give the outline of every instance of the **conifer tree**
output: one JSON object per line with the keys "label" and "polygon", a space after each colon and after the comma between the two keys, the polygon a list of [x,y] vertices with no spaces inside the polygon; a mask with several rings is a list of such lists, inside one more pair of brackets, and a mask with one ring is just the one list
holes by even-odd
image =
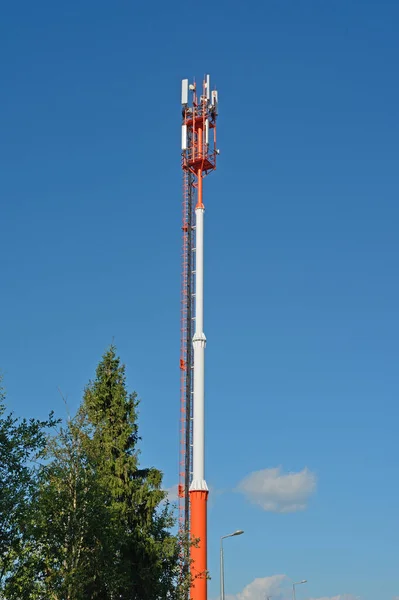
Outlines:
{"label": "conifer tree", "polygon": [[[137,418],[138,399],[135,392],[128,394],[126,387],[125,368],[116,355],[115,347],[111,346],[98,366],[95,380],[86,388],[80,412],[86,434],[86,452],[98,476],[98,483],[105,495],[109,518],[109,530],[113,533],[97,547],[95,561],[97,570],[95,581],[98,586],[103,576],[107,581],[102,584],[109,589],[109,598],[120,598],[126,600],[150,600],[172,598],[176,593],[175,584],[177,572],[178,548],[177,539],[169,533],[174,521],[167,504],[162,504],[165,499],[165,492],[161,489],[162,473],[154,468],[142,468],[139,463],[139,438]],[[86,596],[96,598],[95,589],[91,587]]]}
{"label": "conifer tree", "polygon": [[138,401],[136,393],[127,394],[125,371],[112,345],[105,354],[97,368],[95,380],[86,387],[82,403],[75,418],[70,420],[48,444],[46,457],[32,490],[22,545],[14,556],[14,568],[7,581],[6,596],[8,600],[128,600],[179,600],[187,597],[187,581],[178,584],[178,539],[170,533],[174,520],[162,489],[162,474],[155,468],[142,468],[139,463],[139,438],[137,418]]}

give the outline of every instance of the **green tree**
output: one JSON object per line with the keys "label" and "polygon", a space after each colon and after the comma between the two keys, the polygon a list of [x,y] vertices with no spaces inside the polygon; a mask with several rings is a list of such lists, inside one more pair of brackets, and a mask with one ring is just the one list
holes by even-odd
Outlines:
{"label": "green tree", "polygon": [[162,490],[162,475],[156,468],[142,469],[139,463],[139,438],[137,416],[138,401],[136,393],[128,394],[126,387],[125,369],[116,355],[115,348],[111,347],[105,354],[97,368],[95,380],[87,386],[81,406],[77,413],[47,446],[46,463],[41,468],[35,489],[31,496],[30,519],[26,527],[24,539],[24,550],[19,556],[12,576],[8,581],[6,597],[10,600],[150,600],[177,600],[186,596],[187,581],[178,582],[179,568],[178,560],[179,546],[178,539],[170,532],[175,522]]}
{"label": "green tree", "polygon": [[69,421],[49,443],[46,454],[47,464],[42,466],[31,502],[31,512],[33,516],[25,532],[24,552],[20,555],[17,566],[9,579],[6,591],[8,600],[19,600],[23,598],[38,600],[82,600],[89,597],[85,595],[85,591],[90,582],[96,546],[105,539],[107,531],[108,516],[101,488],[97,485],[96,474],[88,460],[83,443],[84,437],[79,417]]}
{"label": "green tree", "polygon": [[97,598],[95,586],[105,577],[108,583],[109,593],[108,598],[122,598],[128,600],[148,600],[170,598],[177,595],[176,582],[178,571],[178,539],[169,532],[174,523],[168,504],[163,504],[166,494],[162,489],[162,473],[154,468],[142,469],[139,464],[139,439],[137,417],[138,400],[135,392],[128,394],[126,387],[125,368],[116,355],[115,347],[111,346],[98,366],[95,380],[88,385],[80,410],[80,415],[85,424],[87,453],[98,474],[99,484],[105,495],[112,536],[107,538],[107,545],[99,544],[97,556],[98,573],[87,597]]}
{"label": "green tree", "polygon": [[52,413],[47,421],[18,419],[12,413],[6,414],[5,394],[0,382],[0,589],[3,590],[7,580],[10,576],[24,551],[27,527],[31,518],[31,499],[34,492],[37,479],[37,462],[43,455],[47,441],[46,429],[56,424]]}

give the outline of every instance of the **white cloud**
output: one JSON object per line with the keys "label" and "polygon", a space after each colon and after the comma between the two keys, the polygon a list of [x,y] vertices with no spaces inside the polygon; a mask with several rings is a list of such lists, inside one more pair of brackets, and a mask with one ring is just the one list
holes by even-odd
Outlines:
{"label": "white cloud", "polygon": [[[269,577],[257,578],[249,584],[240,592],[234,595],[226,595],[226,600],[265,600],[269,595],[274,600],[292,600],[292,580],[285,575],[274,575]],[[360,600],[358,596],[344,594],[331,597],[314,598],[309,600]],[[399,600],[399,597],[392,599]]]}
{"label": "white cloud", "polygon": [[288,592],[287,585],[288,579],[286,575],[276,575],[268,577],[257,578],[249,584],[238,594],[226,596],[226,600],[265,600],[267,596],[271,596],[273,600],[285,600],[290,597]]}
{"label": "white cloud", "polygon": [[332,597],[325,597],[314,599],[309,599],[312,600],[359,600],[359,598],[360,597],[349,594],[342,594],[344,595],[339,595]]}
{"label": "white cloud", "polygon": [[299,511],[305,509],[309,498],[316,490],[316,476],[306,468],[299,472],[283,474],[281,468],[279,467],[256,471],[250,474],[241,481],[238,485],[238,490],[250,501],[260,506],[266,511],[285,513]]}

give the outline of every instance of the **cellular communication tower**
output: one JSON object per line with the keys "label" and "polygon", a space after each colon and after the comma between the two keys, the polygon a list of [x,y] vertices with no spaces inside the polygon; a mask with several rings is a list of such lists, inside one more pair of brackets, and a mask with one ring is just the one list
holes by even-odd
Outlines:
{"label": "cellular communication tower", "polygon": [[216,122],[218,111],[218,95],[216,90],[211,91],[209,74],[207,74],[198,93],[196,83],[189,84],[188,78],[182,81],[182,142],[183,200],[182,241],[181,322],[181,344],[180,365],[181,373],[180,400],[181,404],[179,486],[179,521],[180,533],[199,542],[188,550],[183,547],[181,559],[183,572],[187,572],[190,565],[193,582],[190,591],[191,600],[207,600],[207,507],[208,489],[205,478],[204,457],[205,436],[204,413],[204,354],[206,342],[203,324],[204,272],[204,225],[203,178],[215,169],[218,152],[216,145]]}

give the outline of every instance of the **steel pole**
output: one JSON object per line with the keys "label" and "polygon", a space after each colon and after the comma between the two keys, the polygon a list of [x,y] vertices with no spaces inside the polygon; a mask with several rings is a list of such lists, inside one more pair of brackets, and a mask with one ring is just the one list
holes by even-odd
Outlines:
{"label": "steel pole", "polygon": [[220,600],[225,600],[224,583],[224,559],[223,542],[223,538],[221,538],[220,543]]}

